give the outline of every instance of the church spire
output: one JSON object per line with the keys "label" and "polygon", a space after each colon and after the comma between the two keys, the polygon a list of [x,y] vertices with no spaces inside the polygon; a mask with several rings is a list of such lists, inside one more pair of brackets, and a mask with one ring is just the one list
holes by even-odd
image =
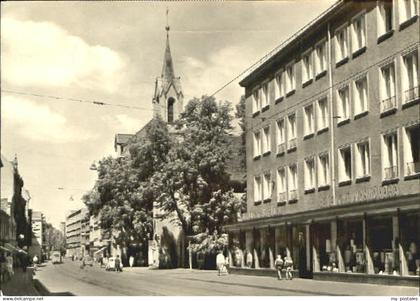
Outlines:
{"label": "church spire", "polygon": [[167,23],[165,28],[167,33],[166,42],[166,49],[165,49],[163,65],[161,77],[168,81],[172,80],[175,76],[172,57],[171,54],[169,40],[169,35],[170,27],[168,21],[168,14],[169,10],[167,8],[166,13],[166,17]]}

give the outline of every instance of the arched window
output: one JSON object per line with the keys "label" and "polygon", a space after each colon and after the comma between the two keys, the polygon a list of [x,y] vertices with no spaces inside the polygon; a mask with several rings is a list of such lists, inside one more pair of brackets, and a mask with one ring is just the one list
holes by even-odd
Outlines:
{"label": "arched window", "polygon": [[171,97],[171,98],[168,99],[167,104],[167,122],[169,123],[173,123],[174,119],[174,107],[175,99]]}

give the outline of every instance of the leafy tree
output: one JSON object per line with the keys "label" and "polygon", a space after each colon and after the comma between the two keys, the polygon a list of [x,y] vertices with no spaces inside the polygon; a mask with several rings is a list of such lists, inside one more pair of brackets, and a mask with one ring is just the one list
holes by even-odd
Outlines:
{"label": "leafy tree", "polygon": [[45,226],[45,242],[46,250],[47,252],[54,251],[61,251],[61,252],[65,251],[65,238],[63,233],[59,230],[53,227],[51,223],[46,223]]}
{"label": "leafy tree", "polygon": [[235,222],[237,218],[236,214],[242,206],[241,201],[235,197],[229,186],[229,176],[226,171],[226,163],[231,154],[229,130],[231,130],[231,106],[227,103],[218,105],[213,97],[207,97],[203,96],[201,100],[196,98],[189,102],[177,122],[177,127],[182,133],[182,138],[177,141],[168,153],[168,160],[153,177],[153,188],[159,205],[163,213],[162,218],[166,218],[175,213],[177,221],[187,236],[209,233],[221,233],[223,224]]}
{"label": "leafy tree", "polygon": [[239,119],[239,125],[242,131],[241,134],[242,141],[241,154],[240,163],[241,161],[241,165],[245,170],[246,168],[246,111],[245,107],[246,103],[246,99],[245,96],[241,96],[240,101],[236,106],[236,108],[235,117]]}

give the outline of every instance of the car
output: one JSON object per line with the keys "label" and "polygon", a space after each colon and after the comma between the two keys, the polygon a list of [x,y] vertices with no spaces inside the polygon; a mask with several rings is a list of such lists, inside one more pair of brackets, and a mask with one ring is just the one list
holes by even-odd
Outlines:
{"label": "car", "polygon": [[84,261],[85,265],[93,266],[93,258],[89,256],[85,256]]}
{"label": "car", "polygon": [[[115,257],[112,257],[108,258],[108,261],[106,267],[105,266],[106,271],[114,271],[116,270],[115,263]],[[122,271],[123,266],[120,260],[120,267]]]}
{"label": "car", "polygon": [[52,264],[57,264],[62,263],[62,259],[61,254],[59,251],[54,251],[51,255],[51,260]]}

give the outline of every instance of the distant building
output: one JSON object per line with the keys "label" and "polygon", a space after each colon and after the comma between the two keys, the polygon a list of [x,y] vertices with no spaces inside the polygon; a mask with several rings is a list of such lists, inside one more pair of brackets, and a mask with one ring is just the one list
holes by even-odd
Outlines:
{"label": "distant building", "polygon": [[89,250],[89,214],[87,208],[82,208],[77,210],[71,211],[66,217],[66,256],[75,256],[80,258],[88,254]]}
{"label": "distant building", "polygon": [[[248,210],[240,222],[226,227],[237,248],[252,254],[252,268],[274,268],[274,258],[278,254],[291,256],[300,276],[321,279],[344,279],[356,281],[411,282],[417,285],[420,266],[420,201],[419,36],[418,1],[338,1],[328,10],[292,37],[275,53],[241,81],[240,85],[245,88],[247,124],[247,192]],[[380,275],[401,275],[390,280]],[[241,260],[235,260],[237,267],[241,266]]]}
{"label": "distant building", "polygon": [[64,222],[60,222],[60,229],[59,229],[62,233],[65,238],[66,236],[66,223]]}
{"label": "distant building", "polygon": [[37,255],[39,259],[43,258],[44,253],[45,237],[45,217],[43,213],[39,211],[32,211],[32,244],[30,248],[29,247],[29,252],[32,256]]}

